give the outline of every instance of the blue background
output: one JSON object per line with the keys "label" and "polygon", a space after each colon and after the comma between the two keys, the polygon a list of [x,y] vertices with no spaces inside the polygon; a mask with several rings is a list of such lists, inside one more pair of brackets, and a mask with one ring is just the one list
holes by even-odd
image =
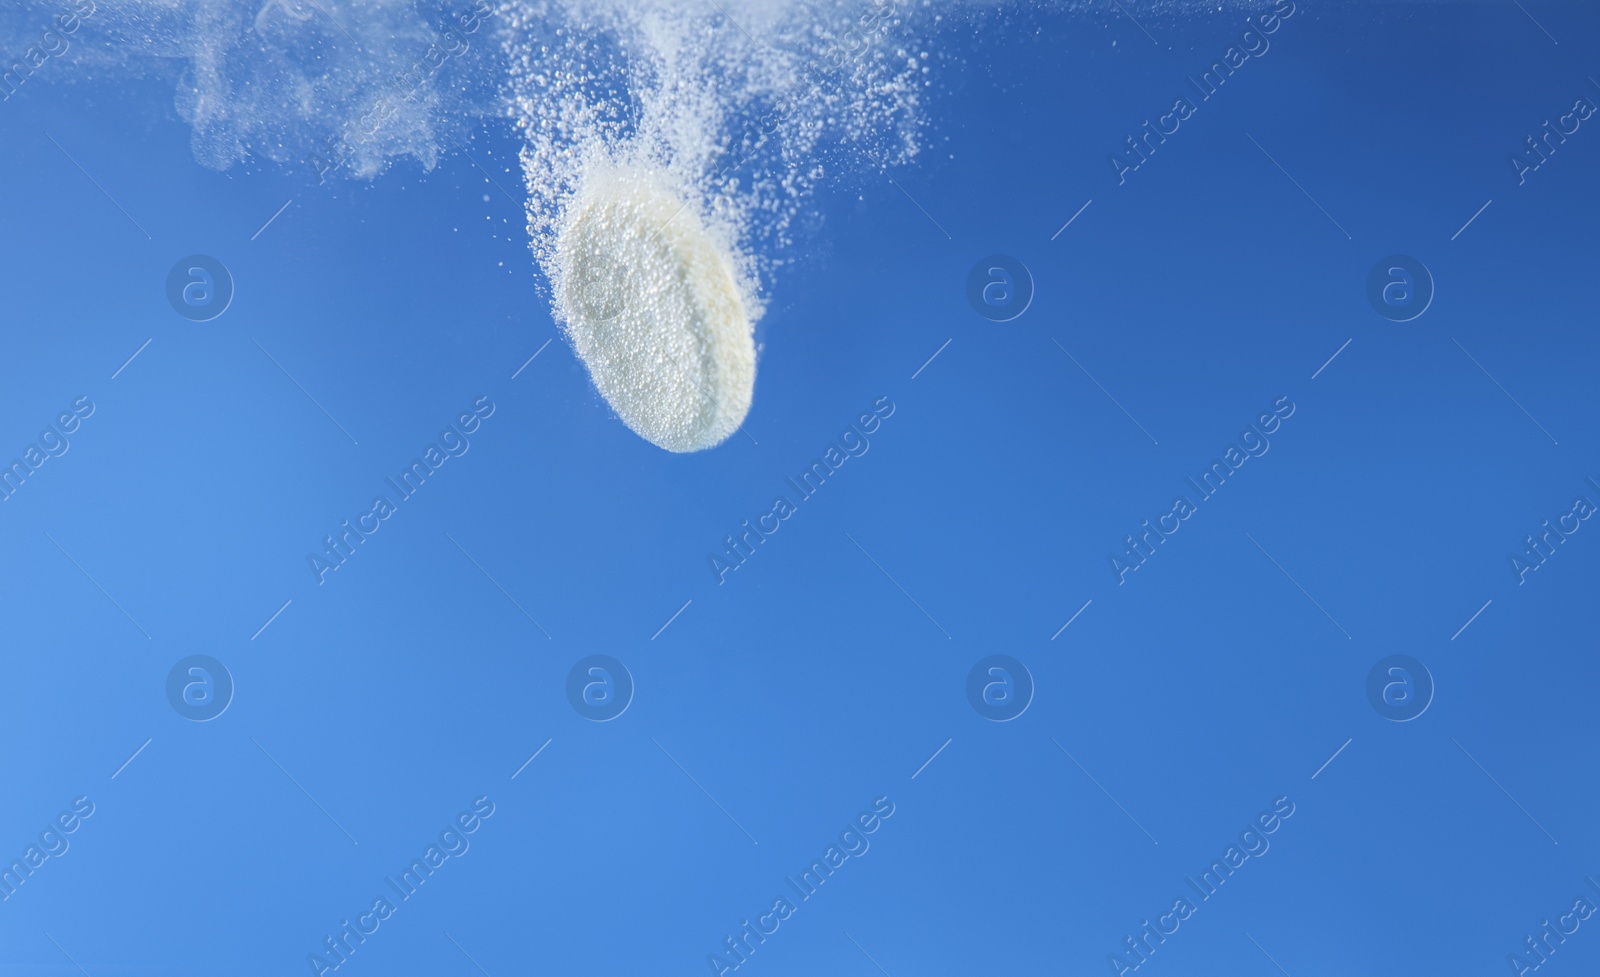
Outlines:
{"label": "blue background", "polygon": [[[1584,526],[1521,586],[1507,557],[1580,494],[1600,502],[1594,302],[1600,118],[1586,123],[1522,186],[1507,160],[1545,120],[1600,92],[1600,11],[1579,3],[1439,5],[1306,4],[1122,186],[1106,159],[1240,37],[1246,11],[1173,14],[1125,3],[1157,42],[1121,13],[1007,12],[914,21],[933,68],[926,148],[912,167],[842,176],[813,200],[823,224],[771,291],[749,435],[693,456],[662,453],[616,421],[555,329],[525,242],[514,132],[485,124],[466,158],[323,186],[266,165],[217,174],[194,163],[167,77],[83,85],[53,63],[0,108],[5,380],[0,386],[0,457],[13,458],[79,395],[98,405],[70,442],[0,508],[4,552],[0,857],[17,859],[58,812],[86,793],[96,812],[0,909],[8,973],[292,974],[483,794],[496,813],[337,973],[692,975],[881,795],[895,815],[739,969],[740,974],[1112,973],[1106,960],[1283,795],[1296,813],[1138,972],[1320,975],[1506,972],[1508,954],[1582,895],[1600,904],[1593,719],[1600,529]],[[455,458],[321,586],[305,560],[480,395],[497,408]],[[854,458],[721,585],[707,559],[880,396],[897,408]],[[1107,560],[1282,395],[1297,409],[1254,458],[1120,586]],[[167,270],[193,252],[229,266],[238,291],[222,318],[193,324],[165,303]],[[1037,684],[1031,708],[1011,723],[986,721],[966,701],[967,670],[990,653],[1019,658]],[[1420,319],[1392,323],[1367,304],[1368,269],[1398,252],[1430,267],[1437,295]],[[1036,294],[1023,316],[996,324],[967,304],[968,269],[998,251],[1031,268]],[[1438,686],[1429,711],[1390,723],[1365,698],[1367,671],[1392,653],[1420,658]],[[566,700],[567,670],[591,653],[618,657],[637,683],[628,712],[591,723]],[[167,671],[192,653],[219,658],[237,685],[224,715],[194,724],[167,703]],[[1584,974],[1600,963],[1600,919],[1571,936],[1539,973]]]}

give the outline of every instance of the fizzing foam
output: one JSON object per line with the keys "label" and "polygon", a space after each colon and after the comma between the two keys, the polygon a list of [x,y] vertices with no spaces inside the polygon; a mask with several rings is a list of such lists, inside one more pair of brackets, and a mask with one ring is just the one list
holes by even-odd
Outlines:
{"label": "fizzing foam", "polygon": [[739,292],[733,261],[726,249],[718,245],[685,202],[660,184],[660,175],[640,168],[597,168],[587,173],[557,242],[555,308],[579,357],[585,362],[598,389],[628,427],[654,445],[679,453],[713,447],[735,432],[749,410],[754,385],[756,356],[751,323]]}
{"label": "fizzing foam", "polygon": [[705,6],[680,0],[582,0],[542,12],[558,22],[508,18],[512,113],[527,140],[522,154],[531,247],[551,286],[554,312],[603,397],[627,426],[657,446],[680,452],[711,448],[737,430],[751,406],[755,376],[754,325],[763,315],[763,292],[781,262],[806,196],[835,168],[900,161],[914,152],[921,57],[902,46],[909,34],[894,0],[826,0],[815,5],[761,0]]}
{"label": "fizzing foam", "polygon": [[[194,158],[213,169],[271,164],[315,180],[378,177],[399,160],[431,169],[489,119],[509,119],[520,133],[530,245],[555,315],[603,397],[629,428],[669,451],[694,451],[724,441],[750,409],[756,360],[753,334],[776,271],[785,263],[811,191],[836,174],[897,165],[916,153],[928,53],[916,43],[930,21],[958,0],[455,0],[94,0],[94,12],[61,56],[76,67],[54,73],[65,80],[114,80],[164,62],[176,77],[176,109],[191,126]],[[59,11],[54,0],[0,3],[0,50],[24,50]]]}

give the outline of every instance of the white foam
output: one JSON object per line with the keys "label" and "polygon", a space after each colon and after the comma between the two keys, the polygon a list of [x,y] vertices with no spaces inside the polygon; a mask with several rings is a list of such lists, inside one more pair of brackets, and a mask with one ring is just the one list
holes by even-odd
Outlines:
{"label": "white foam", "polygon": [[655,444],[680,452],[710,447],[736,430],[750,406],[754,377],[753,326],[763,314],[763,295],[791,243],[792,226],[808,195],[831,170],[899,162],[914,152],[922,61],[894,0],[829,0],[807,4],[761,0],[706,5],[680,0],[579,0],[509,20],[512,113],[527,138],[522,156],[531,246],[551,285],[555,312],[606,401],[628,426]]}
{"label": "white foam", "polygon": [[[195,159],[215,169],[272,163],[309,178],[375,177],[407,157],[430,170],[487,119],[509,119],[521,134],[529,239],[555,314],[608,402],[629,427],[671,451],[707,447],[734,431],[750,406],[754,367],[753,332],[775,273],[787,261],[808,194],[832,175],[891,166],[915,153],[926,58],[912,12],[936,9],[929,0],[269,0],[95,0],[97,7],[65,56],[82,70],[56,72],[61,78],[127,73],[137,63],[170,63],[177,80],[176,110],[191,124]],[[578,284],[592,292],[618,263],[636,266],[613,320],[590,316],[575,300]],[[24,0],[0,8],[0,40],[30,37],[54,0]],[[666,202],[677,212],[658,239],[640,229]]]}
{"label": "white foam", "polygon": [[755,378],[755,350],[751,326],[728,249],[717,243],[685,200],[664,184],[662,172],[635,167],[595,165],[585,174],[557,243],[555,308],[573,345],[603,396],[629,428],[655,445],[679,453],[714,447],[736,430],[749,410]]}

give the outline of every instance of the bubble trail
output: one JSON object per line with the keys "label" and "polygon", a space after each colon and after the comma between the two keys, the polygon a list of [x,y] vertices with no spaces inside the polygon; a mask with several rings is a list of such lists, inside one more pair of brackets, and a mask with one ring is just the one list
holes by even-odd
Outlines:
{"label": "bubble trail", "polygon": [[[821,223],[805,202],[826,181],[907,162],[917,151],[928,54],[915,45],[953,0],[438,0],[76,0],[80,16],[49,34],[50,59],[74,62],[73,71],[50,69],[62,81],[116,81],[128,76],[171,74],[178,114],[190,125],[193,157],[212,169],[271,166],[326,181],[376,178],[395,166],[434,167],[490,119],[519,132],[530,245],[552,313],[610,407],[626,425],[654,444],[679,453],[711,447],[737,429],[753,399],[758,326],[777,271],[792,259],[795,237]],[[0,40],[20,49],[36,43],[60,11],[47,0],[20,0],[0,9]]]}

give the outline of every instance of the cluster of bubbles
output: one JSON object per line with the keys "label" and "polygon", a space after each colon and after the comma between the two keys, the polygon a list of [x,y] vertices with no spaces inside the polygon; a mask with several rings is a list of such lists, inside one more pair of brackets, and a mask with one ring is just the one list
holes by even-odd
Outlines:
{"label": "cluster of bubbles", "polygon": [[751,317],[759,317],[758,284],[780,260],[809,191],[834,173],[900,163],[917,151],[919,103],[925,59],[915,44],[915,13],[905,0],[826,0],[814,4],[769,0],[590,0],[519,7],[507,13],[511,117],[526,136],[522,162],[528,190],[529,229],[535,255],[557,289],[563,272],[553,250],[570,203],[588,173],[620,167],[649,170],[685,204],[736,260]]}
{"label": "cluster of bubbles", "polygon": [[591,0],[587,3],[519,9],[507,28],[511,115],[522,132],[530,241],[552,290],[554,311],[607,401],[629,427],[656,445],[675,451],[698,451],[730,436],[749,409],[757,353],[751,335],[762,309],[762,284],[781,261],[806,196],[833,171],[895,163],[914,153],[921,63],[895,35],[910,26],[891,0],[834,0],[821,4],[747,2],[736,7],[669,0]]}
{"label": "cluster of bubbles", "polygon": [[[488,118],[508,121],[521,135],[528,232],[557,316],[609,402],[628,425],[660,446],[690,451],[720,441],[744,418],[754,371],[753,324],[761,317],[764,293],[812,190],[834,174],[901,163],[917,151],[919,99],[927,69],[915,36],[927,0],[79,0],[85,30],[69,53],[85,75],[176,73],[176,110],[191,126],[195,159],[220,171],[242,163],[369,179],[406,156],[430,169]],[[0,40],[25,36],[32,20],[49,19],[48,0],[22,0],[0,16]],[[594,228],[572,227],[576,213],[598,215]],[[620,226],[635,217],[663,228]]]}
{"label": "cluster of bubbles", "polygon": [[[484,117],[502,113],[504,57],[490,0],[78,0],[81,24],[60,56],[76,64],[75,71],[51,73],[54,78],[119,83],[138,77],[171,80],[178,114],[191,126],[194,157],[206,167],[223,170],[240,163],[277,166],[324,175],[376,176],[394,158],[413,157],[429,168]],[[15,56],[58,11],[50,0],[20,0],[0,11],[0,39]]]}
{"label": "cluster of bubbles", "polygon": [[[264,164],[331,177],[374,178],[394,161],[411,158],[430,170],[487,119],[509,120],[527,139],[522,161],[529,195],[528,222],[534,254],[547,274],[565,207],[590,164],[603,160],[658,169],[709,226],[746,254],[785,242],[806,191],[832,170],[892,164],[915,152],[922,67],[915,26],[920,0],[80,0],[82,27],[59,56],[78,65],[56,77],[121,82],[140,75],[172,79],[178,113],[191,127],[195,159],[212,169]],[[0,14],[0,41],[19,54],[59,12],[53,0],[12,0]],[[752,287],[762,268],[740,260]]]}

